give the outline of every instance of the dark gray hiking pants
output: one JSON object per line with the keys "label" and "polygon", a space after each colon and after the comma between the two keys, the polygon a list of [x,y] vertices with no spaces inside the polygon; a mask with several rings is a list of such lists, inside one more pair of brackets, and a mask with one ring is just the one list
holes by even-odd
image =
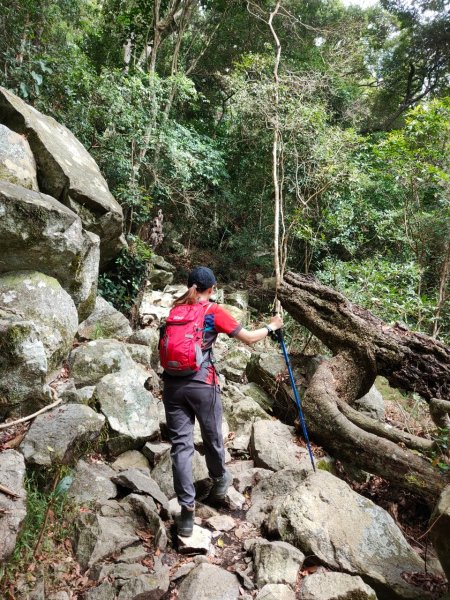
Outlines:
{"label": "dark gray hiking pants", "polygon": [[199,422],[204,446],[206,462],[210,477],[215,479],[222,477],[225,472],[224,449],[222,430],[222,406],[219,387],[195,381],[184,382],[180,380],[170,381],[165,380],[164,385],[163,398],[171,444],[171,452],[174,486],[180,505],[189,506],[193,505],[195,500],[195,490],[193,482],[192,465],[194,450],[193,430],[196,416]]}

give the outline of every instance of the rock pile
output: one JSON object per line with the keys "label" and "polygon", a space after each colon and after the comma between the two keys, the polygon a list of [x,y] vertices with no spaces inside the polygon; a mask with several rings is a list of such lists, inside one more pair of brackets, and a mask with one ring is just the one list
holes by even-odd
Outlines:
{"label": "rock pile", "polygon": [[[408,544],[389,514],[357,493],[330,472],[331,459],[317,459],[319,470],[314,474],[305,449],[298,445],[293,429],[272,417],[273,399],[256,384],[242,384],[249,362],[258,360],[235,340],[219,340],[218,345],[222,375],[224,414],[224,436],[233,483],[228,492],[225,507],[209,507],[201,503],[211,485],[202,451],[201,432],[195,433],[194,479],[199,500],[193,535],[189,538],[176,537],[172,523],[179,511],[173,486],[169,444],[165,440],[164,415],[158,393],[159,381],[154,369],[156,351],[154,336],[160,317],[154,317],[151,325],[126,337],[126,326],[112,308],[101,303],[101,309],[91,314],[88,325],[78,327],[78,336],[86,340],[71,351],[69,358],[72,380],[64,389],[65,404],[35,420],[15,456],[37,466],[63,462],[73,467],[68,495],[85,508],[76,519],[73,543],[75,556],[92,585],[84,594],[84,600],[137,600],[141,598],[165,598],[176,587],[178,597],[225,600],[309,598],[313,600],[336,600],[343,597],[373,600],[427,599],[427,593],[407,582],[402,574],[422,571],[424,563]],[[146,295],[155,299],[154,315],[162,297],[168,306],[183,289],[171,285],[158,292],[150,288]],[[98,435],[103,437],[104,458],[86,459],[80,452]],[[108,326],[104,331],[108,337],[91,340],[79,330],[101,332],[106,310]],[[311,575],[300,577],[311,558],[323,566]],[[235,556],[226,570],[228,546]],[[153,393],[147,390],[146,380],[153,380]],[[274,356],[270,364],[282,366]],[[190,561],[179,564],[186,555]]]}

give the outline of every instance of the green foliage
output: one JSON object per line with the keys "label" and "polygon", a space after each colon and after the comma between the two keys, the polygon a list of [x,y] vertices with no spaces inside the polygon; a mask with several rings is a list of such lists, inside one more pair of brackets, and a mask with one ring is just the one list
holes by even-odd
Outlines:
{"label": "green foliage", "polygon": [[420,272],[415,262],[403,263],[389,262],[379,255],[362,261],[346,262],[330,258],[324,260],[322,269],[318,273],[319,278],[322,282],[335,288],[351,299],[355,303],[365,307],[384,320],[391,322],[400,321],[415,330],[419,325],[418,320],[420,315],[422,328],[426,328],[426,324],[433,318],[433,301],[425,296],[419,296],[417,292],[420,280]]}
{"label": "green foliage", "polygon": [[58,544],[71,535],[73,523],[70,518],[70,514],[74,511],[74,506],[65,494],[61,494],[56,491],[50,492],[43,490],[36,476],[32,475],[25,477],[25,486],[27,497],[26,516],[13,554],[5,568],[5,573],[13,574],[16,569],[23,569],[35,560],[33,554],[42,529],[44,525],[47,509],[51,506],[53,523],[57,526],[52,528],[53,534],[51,539],[44,536],[40,552],[44,553],[52,550],[53,546]]}
{"label": "green foliage", "polygon": [[448,459],[449,455],[450,431],[448,428],[438,428],[435,435],[433,437],[434,444],[436,449],[432,452],[430,457],[432,461],[433,466],[436,466],[442,474],[446,474],[450,472],[450,464]]}
{"label": "green foliage", "polygon": [[[271,162],[274,122],[278,122],[288,268],[316,273],[387,320],[399,319],[430,334],[438,323],[444,340],[449,334],[448,283],[442,275],[450,229],[448,147],[449,134],[448,49],[445,45],[445,10],[438,2],[428,14],[422,1],[415,7],[400,0],[388,0],[367,10],[344,6],[337,0],[307,3],[283,0],[283,11],[273,20],[282,47],[278,112],[274,102],[274,45],[266,20],[274,3],[202,2],[182,18],[178,13],[162,34],[153,69],[144,48],[153,42],[153,0],[120,1],[58,0],[52,2],[0,0],[0,83],[18,93],[37,108],[65,123],[92,153],[123,209],[131,246],[100,279],[100,292],[122,310],[129,310],[146,269],[148,248],[137,239],[159,208],[182,242],[214,257],[215,267],[225,280],[237,279],[250,270],[272,274],[273,194]],[[128,43],[130,62],[124,64],[124,47]],[[168,3],[162,2],[160,20],[167,14]],[[444,305],[437,307],[444,288]]]}
{"label": "green foliage", "polygon": [[129,247],[121,252],[121,254],[116,258],[114,266],[107,272],[100,275],[98,283],[98,291],[106,300],[112,304],[119,310],[125,313],[130,310],[146,274],[153,255],[151,248],[136,236],[129,236],[128,241]]}

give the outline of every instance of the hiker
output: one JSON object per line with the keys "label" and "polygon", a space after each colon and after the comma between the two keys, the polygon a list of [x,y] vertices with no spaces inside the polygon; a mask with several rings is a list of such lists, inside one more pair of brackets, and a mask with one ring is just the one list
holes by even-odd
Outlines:
{"label": "hiker", "polygon": [[[215,291],[216,279],[211,269],[202,266],[193,269],[188,278],[188,291],[176,300],[161,335],[160,348],[160,359],[164,369],[163,378],[164,386],[163,397],[171,445],[171,453],[174,485],[181,511],[178,528],[179,535],[187,537],[192,534],[194,521],[195,493],[192,471],[192,460],[194,453],[193,428],[196,416],[200,425],[208,471],[213,483],[208,500],[215,503],[223,501],[232,480],[231,474],[225,469],[224,448],[222,430],[222,407],[218,377],[214,364],[212,349],[219,333],[225,333],[248,344],[256,343],[284,325],[279,315],[272,317],[269,324],[252,331],[245,330],[228,311],[211,300]],[[198,342],[195,349],[195,337]]]}

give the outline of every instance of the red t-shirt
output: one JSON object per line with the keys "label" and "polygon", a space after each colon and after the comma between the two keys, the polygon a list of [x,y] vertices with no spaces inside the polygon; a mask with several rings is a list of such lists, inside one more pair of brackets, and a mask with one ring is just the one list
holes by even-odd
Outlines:
{"label": "red t-shirt", "polygon": [[[205,359],[199,371],[191,375],[186,376],[182,378],[174,377],[164,373],[164,379],[174,379],[186,381],[197,381],[208,384],[218,384],[218,379],[215,369],[211,360],[214,360],[212,353],[212,349],[219,333],[227,334],[230,338],[236,336],[242,328],[238,321],[227,311],[221,306],[216,303],[207,301],[202,304],[208,304],[205,315],[204,322],[204,329],[202,349],[205,353]],[[206,356],[207,350],[211,351]]]}

